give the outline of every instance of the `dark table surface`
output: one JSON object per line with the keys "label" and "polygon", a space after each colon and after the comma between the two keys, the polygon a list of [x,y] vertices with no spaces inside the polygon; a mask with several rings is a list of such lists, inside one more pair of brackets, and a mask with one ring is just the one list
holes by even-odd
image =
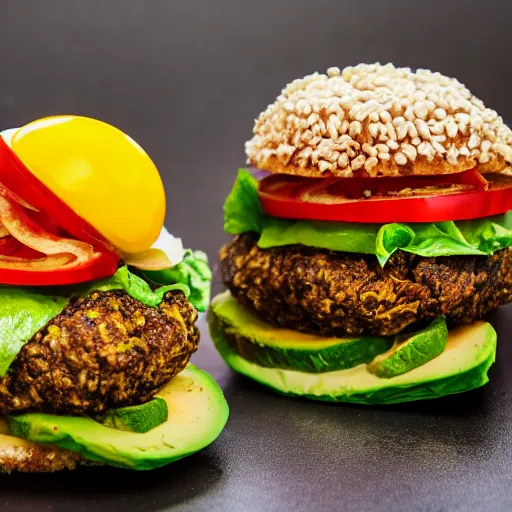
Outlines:
{"label": "dark table surface", "polygon": [[[100,118],[125,130],[149,152],[162,174],[168,197],[167,228],[183,237],[186,246],[207,250],[214,266],[219,245],[228,238],[222,231],[222,204],[239,166],[244,164],[244,141],[250,138],[254,117],[272,101],[289,80],[330,67],[377,61],[433,69],[458,78],[506,119],[512,119],[510,48],[511,0],[431,0],[427,2],[367,0],[186,0],[90,0],[86,2],[18,0],[2,3],[0,13],[0,128],[14,127],[42,116],[72,113]],[[481,390],[433,402],[374,408],[311,402],[277,396],[230,372],[215,353],[202,322],[203,338],[194,362],[211,372],[223,388],[232,411],[229,421],[218,441],[200,453],[149,474],[110,469],[92,469],[53,475],[0,476],[0,509],[11,511],[114,511],[149,510],[266,511],[481,511],[512,510],[512,379],[510,379],[512,306],[494,315],[500,336],[498,363],[491,370],[491,383]]]}
{"label": "dark table surface", "polygon": [[432,401],[392,406],[373,407],[320,403],[278,396],[229,371],[217,355],[207,334],[204,318],[200,321],[204,340],[193,362],[212,373],[222,387],[232,410],[226,428],[217,441],[201,452],[164,468],[145,473],[103,468],[86,469],[53,475],[14,475],[0,478],[0,507],[4,510],[26,512],[49,510],[54,512],[166,510],[207,511],[367,511],[510,511],[512,507],[512,382],[510,378],[512,307],[504,307],[491,319],[501,335],[497,363],[490,369],[491,382],[485,387],[466,394]]}

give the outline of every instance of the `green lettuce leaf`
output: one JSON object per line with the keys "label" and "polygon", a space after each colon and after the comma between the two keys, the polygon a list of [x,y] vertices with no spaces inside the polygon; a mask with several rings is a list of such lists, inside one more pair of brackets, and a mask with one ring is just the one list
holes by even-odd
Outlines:
{"label": "green lettuce leaf", "polygon": [[375,242],[380,226],[369,224],[340,223],[316,221],[298,221],[274,218],[266,216],[262,222],[261,236],[258,242],[259,247],[266,248],[297,244],[323,248],[333,250],[342,250],[348,252],[372,254],[375,250]]}
{"label": "green lettuce leaf", "polygon": [[187,298],[190,294],[190,289],[184,283],[177,283],[160,287],[153,291],[150,286],[145,280],[130,272],[126,266],[118,269],[112,277],[99,281],[90,284],[88,288],[77,293],[78,295],[83,296],[88,295],[94,291],[108,291],[122,289],[127,292],[130,296],[151,307],[156,307],[162,302],[163,298],[168,291],[178,290],[183,292]]}
{"label": "green lettuce leaf", "polygon": [[512,212],[501,215],[465,221],[429,223],[408,223],[374,224],[280,219],[266,215],[262,211],[257,195],[258,182],[248,171],[240,170],[235,184],[224,205],[224,231],[234,235],[246,232],[255,232],[261,234],[257,245],[263,249],[297,244],[337,251],[368,254],[374,254],[383,267],[393,253],[398,249],[425,257],[453,256],[458,255],[490,255],[498,250],[512,246]]}
{"label": "green lettuce leaf", "polygon": [[375,242],[375,253],[382,267],[392,254],[400,247],[407,247],[414,238],[415,234],[413,230],[406,225],[394,223],[390,224],[384,225],[379,229]]}
{"label": "green lettuce leaf", "polygon": [[188,299],[197,310],[203,312],[207,310],[210,299],[211,290],[212,272],[208,264],[208,259],[206,254],[201,251],[186,250],[182,262],[170,268],[158,271],[146,271],[142,272],[144,276],[156,284],[163,285],[168,285],[173,283],[186,285],[189,290],[189,295]]}
{"label": "green lettuce leaf", "polygon": [[40,330],[50,320],[62,311],[68,303],[68,298],[32,292],[24,288],[8,287],[0,287],[0,377],[5,376],[10,365],[26,342]]}
{"label": "green lettuce leaf", "polygon": [[249,172],[241,170],[239,173],[232,190],[226,199],[224,205],[225,229],[228,233],[261,232],[266,217],[263,213],[259,200],[257,192],[257,181]]}

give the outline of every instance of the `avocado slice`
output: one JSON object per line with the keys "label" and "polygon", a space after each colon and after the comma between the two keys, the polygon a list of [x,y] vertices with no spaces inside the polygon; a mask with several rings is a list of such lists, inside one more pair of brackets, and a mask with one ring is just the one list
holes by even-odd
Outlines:
{"label": "avocado slice", "polygon": [[212,310],[222,324],[225,337],[231,348],[245,359],[264,367],[288,369],[314,373],[345,369],[370,362],[378,355],[389,350],[393,344],[392,339],[378,337],[364,336],[349,338],[330,338],[302,333],[288,329],[277,329],[259,319],[244,309],[240,308],[233,297],[225,294],[211,304]]}
{"label": "avocado slice", "polygon": [[157,397],[144,404],[113,409],[109,409],[104,415],[95,417],[94,419],[105,426],[116,429],[140,433],[144,433],[149,431],[168,420],[168,412],[167,403],[165,399]]}
{"label": "avocado slice", "polygon": [[137,470],[148,470],[160,467],[197,452],[213,442],[222,431],[227,421],[229,412],[228,405],[220,388],[210,375],[189,364],[186,369],[171,380],[157,395],[166,401],[169,414],[167,421],[145,433],[137,433],[113,429],[96,422],[92,418],[65,416],[37,413],[30,413],[7,417],[10,434],[32,442],[54,445],[80,454],[86,459],[113,466]]}
{"label": "avocado slice", "polygon": [[[274,368],[266,368],[245,359],[232,349],[225,336],[223,323],[218,320],[213,306],[209,311],[208,319],[212,338],[220,355],[233,370],[283,394],[320,400],[366,404],[388,404],[437,398],[446,395],[464,392],[482,386],[488,382],[487,371],[495,360],[497,341],[496,332],[489,323],[480,321],[467,326],[460,326],[450,331],[445,349],[442,354],[426,363],[406,373],[387,379],[380,378],[368,371],[365,363],[350,369],[329,372],[311,373]],[[249,322],[246,311],[243,317],[245,329],[250,330],[252,325],[259,326],[258,319]],[[230,297],[226,293],[214,298],[213,305]],[[239,311],[243,315],[243,308],[237,304]],[[237,322],[231,326],[240,327]]]}
{"label": "avocado slice", "polygon": [[448,337],[448,332],[445,317],[438,317],[431,324],[422,330],[406,335],[400,335],[396,337],[393,347],[386,353],[378,355],[367,367],[368,371],[381,378],[390,378],[410,371],[428,362],[443,353],[447,343]]}

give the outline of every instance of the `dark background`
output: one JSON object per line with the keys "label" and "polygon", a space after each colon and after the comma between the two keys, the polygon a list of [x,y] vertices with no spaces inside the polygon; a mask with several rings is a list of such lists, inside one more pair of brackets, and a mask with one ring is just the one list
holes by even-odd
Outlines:
{"label": "dark background", "polygon": [[[222,232],[222,204],[238,168],[244,165],[244,143],[251,135],[253,120],[291,79],[330,67],[377,61],[433,69],[456,77],[508,120],[512,119],[511,1],[469,0],[420,1],[224,0],[44,0],[7,0],[0,3],[0,128],[13,127],[42,116],[71,113],[100,118],[126,131],[147,149],[162,173],[168,196],[167,227],[184,238],[185,245],[205,249],[214,264],[218,247],[227,238]],[[229,372],[213,350],[202,319],[203,344],[194,361],[212,373],[222,386],[232,409],[228,426],[217,442],[199,454],[149,474],[97,469],[62,475],[0,477],[0,509],[25,511],[142,510],[280,511],[341,510],[431,511],[512,510],[512,384],[506,366],[512,357],[511,345],[503,342],[488,386],[475,392],[430,403],[376,408],[323,404],[278,397]],[[511,333],[510,308],[503,308],[495,319],[501,342]]]}

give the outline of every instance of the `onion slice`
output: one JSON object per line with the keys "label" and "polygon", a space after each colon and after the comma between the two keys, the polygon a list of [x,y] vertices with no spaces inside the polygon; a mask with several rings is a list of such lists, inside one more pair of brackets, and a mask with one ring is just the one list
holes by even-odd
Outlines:
{"label": "onion slice", "polygon": [[127,265],[135,267],[142,270],[154,271],[166,269],[170,268],[180,263],[183,259],[185,252],[181,238],[178,238],[173,235],[163,226],[158,238],[148,250],[132,254],[123,254],[122,259]]}
{"label": "onion slice", "polygon": [[40,226],[16,200],[11,198],[9,193],[5,193],[5,189],[0,188],[0,269],[35,272],[40,271],[46,272],[54,270],[70,270],[81,267],[85,264],[90,265],[105,255],[97,251],[88,243],[59,236],[49,232]]}
{"label": "onion slice", "polygon": [[137,267],[142,270],[159,270],[172,267],[173,265],[167,255],[163,250],[155,248],[150,248],[148,250],[133,254],[125,254],[121,256],[126,265]]}
{"label": "onion slice", "polygon": [[54,254],[56,255],[44,256],[43,258],[35,259],[30,259],[6,256],[0,256],[0,268],[10,270],[37,271],[50,271],[58,268],[69,267],[71,263],[75,263],[75,257],[71,254]]}
{"label": "onion slice", "polygon": [[61,237],[51,234],[44,230],[33,220],[26,214],[20,206],[0,195],[0,220],[4,228],[15,238],[27,247],[47,255],[65,254],[67,253],[73,255],[77,263],[82,263],[91,259],[94,254],[94,248],[89,244],[76,240]]}

